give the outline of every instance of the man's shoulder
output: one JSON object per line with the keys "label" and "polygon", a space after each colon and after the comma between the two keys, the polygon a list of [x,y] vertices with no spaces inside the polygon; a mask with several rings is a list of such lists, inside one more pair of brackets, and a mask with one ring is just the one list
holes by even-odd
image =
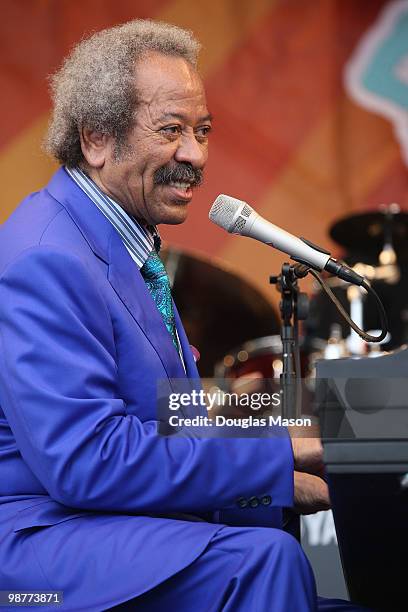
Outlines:
{"label": "man's shoulder", "polygon": [[54,244],[69,251],[84,241],[81,234],[64,207],[45,188],[40,191],[31,194],[21,202],[0,229],[0,272],[11,262],[19,257],[21,253],[46,244]]}
{"label": "man's shoulder", "polygon": [[[38,191],[30,194],[22,200],[1,227],[0,231],[2,236],[9,234],[15,235],[24,231],[29,228],[29,232],[32,236],[36,231],[38,232],[48,224],[52,218],[62,210],[63,206],[54,198],[49,193],[46,187]],[[16,231],[20,228],[20,232]]]}

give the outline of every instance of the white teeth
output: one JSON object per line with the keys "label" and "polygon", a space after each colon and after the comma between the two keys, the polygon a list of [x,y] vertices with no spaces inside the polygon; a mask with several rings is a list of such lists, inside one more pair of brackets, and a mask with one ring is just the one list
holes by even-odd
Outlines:
{"label": "white teeth", "polygon": [[186,190],[190,187],[190,184],[186,183],[176,182],[171,182],[170,185],[177,188],[177,189],[181,189]]}

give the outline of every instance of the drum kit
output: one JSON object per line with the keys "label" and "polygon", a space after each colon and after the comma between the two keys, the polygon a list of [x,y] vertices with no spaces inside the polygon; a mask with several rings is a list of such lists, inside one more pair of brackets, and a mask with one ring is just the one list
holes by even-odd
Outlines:
{"label": "drum kit", "polygon": [[[191,343],[199,348],[201,355],[199,366],[201,376],[231,379],[250,375],[254,372],[261,373],[264,378],[279,378],[282,371],[282,346],[279,334],[280,322],[274,307],[261,293],[220,262],[168,247],[164,252],[164,259],[172,287],[173,295]],[[315,289],[310,301],[309,314],[303,324],[300,342],[301,369],[303,378],[313,376],[315,359],[328,359],[368,354],[374,357],[382,350],[394,349],[408,342],[408,213],[400,211],[398,205],[392,204],[378,210],[347,216],[336,221],[329,229],[330,236],[344,251],[343,259],[348,265],[367,278],[380,296],[388,316],[389,333],[382,346],[369,345],[352,332],[323,291]],[[336,278],[327,278],[326,282],[355,322],[366,330],[378,329],[377,311],[363,291]]]}

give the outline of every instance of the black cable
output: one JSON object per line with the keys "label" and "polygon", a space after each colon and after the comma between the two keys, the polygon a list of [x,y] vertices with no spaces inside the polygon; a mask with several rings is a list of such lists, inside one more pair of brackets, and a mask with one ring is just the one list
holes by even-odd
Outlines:
{"label": "black cable", "polygon": [[311,269],[309,271],[336,306],[342,316],[357,334],[363,339],[368,342],[381,342],[386,336],[388,332],[388,328],[387,317],[382,303],[376,291],[364,280],[361,286],[368,292],[373,295],[376,300],[379,311],[381,321],[382,333],[378,336],[373,336],[360,329],[352,320],[330,288],[315,270]]}

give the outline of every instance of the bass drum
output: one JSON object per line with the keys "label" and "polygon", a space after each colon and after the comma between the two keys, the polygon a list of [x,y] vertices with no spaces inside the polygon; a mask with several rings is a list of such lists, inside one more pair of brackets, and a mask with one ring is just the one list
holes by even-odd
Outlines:
{"label": "bass drum", "polygon": [[[283,367],[282,356],[282,344],[280,336],[272,335],[248,341],[237,348],[226,353],[223,358],[216,365],[214,373],[217,378],[223,379],[244,377],[256,373],[260,373],[264,379],[279,379]],[[314,364],[316,360],[322,358],[327,343],[323,340],[317,338],[305,344],[301,339],[300,346],[300,361],[302,378],[313,376],[314,370]]]}

